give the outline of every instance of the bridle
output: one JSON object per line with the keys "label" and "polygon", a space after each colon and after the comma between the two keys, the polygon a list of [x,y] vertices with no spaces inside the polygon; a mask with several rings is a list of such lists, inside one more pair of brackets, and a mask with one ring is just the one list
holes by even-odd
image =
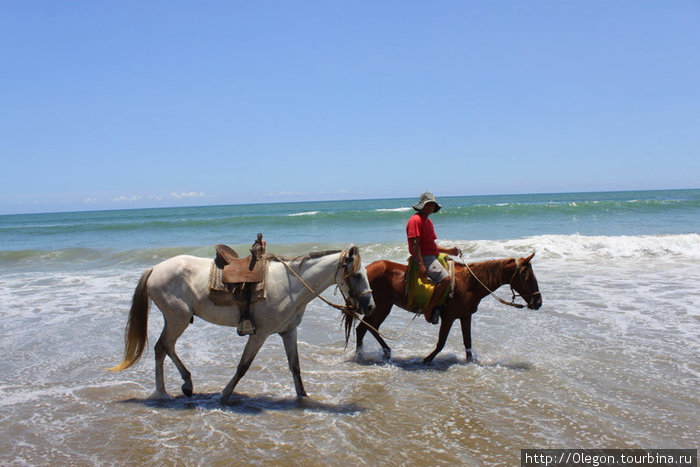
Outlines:
{"label": "bridle", "polygon": [[521,294],[516,294],[512,284],[515,277],[517,275],[520,281],[523,290],[528,289],[522,276],[522,269],[520,265],[518,260],[516,263],[516,270],[510,280],[509,284],[512,294],[512,302],[514,302],[517,296],[523,298],[529,306],[534,299],[536,295],[541,295],[541,291],[531,292],[530,294],[532,299],[528,300]]}
{"label": "bridle", "polygon": [[[460,252],[459,256],[472,276],[498,301],[503,304],[520,309],[530,305],[530,301],[520,294],[516,293],[512,285],[516,275],[517,275],[524,290],[526,288],[525,283],[522,277],[519,261],[516,261],[516,269],[508,283],[510,287],[512,295],[512,299],[511,302],[507,302],[499,297],[482,282],[476,275],[465,260]],[[520,297],[528,303],[526,305],[515,303],[516,297]],[[535,296],[541,294],[539,290],[530,294],[533,301]]]}
{"label": "bridle", "polygon": [[336,275],[342,274],[342,279],[338,282],[348,284],[349,296],[347,296],[342,288],[337,284],[337,288],[340,292],[345,302],[344,308],[340,311],[347,312],[347,311],[357,313],[357,306],[352,304],[351,298],[358,302],[361,297],[372,294],[372,289],[370,288],[362,292],[358,293],[352,288],[352,283],[348,281],[348,278],[356,273],[361,267],[361,259],[358,253],[352,257],[352,267],[348,272],[348,266],[350,262],[349,253],[348,251],[343,251],[339,260]]}

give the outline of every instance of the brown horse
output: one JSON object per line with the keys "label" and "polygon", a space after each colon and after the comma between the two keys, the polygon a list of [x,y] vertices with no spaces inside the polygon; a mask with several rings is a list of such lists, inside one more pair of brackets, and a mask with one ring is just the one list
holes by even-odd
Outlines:
{"label": "brown horse", "polygon": [[[474,357],[471,341],[471,318],[482,299],[503,285],[509,284],[513,292],[513,300],[516,292],[527,302],[527,307],[536,310],[542,306],[542,300],[537,281],[530,263],[535,253],[525,258],[493,260],[466,265],[456,262],[454,271],[455,279],[454,294],[442,308],[440,318],[441,322],[438,342],[433,352],[424,359],[424,363],[430,363],[443,348],[454,321],[460,318],[467,361],[472,361]],[[360,353],[365,333],[369,330],[383,348],[385,358],[389,359],[392,351],[377,331],[395,304],[406,310],[405,275],[408,266],[381,259],[370,264],[366,268],[376,307],[371,316],[366,316],[356,329],[356,353]],[[352,326],[353,318],[345,315],[346,338]],[[513,303],[513,306],[524,307]]]}

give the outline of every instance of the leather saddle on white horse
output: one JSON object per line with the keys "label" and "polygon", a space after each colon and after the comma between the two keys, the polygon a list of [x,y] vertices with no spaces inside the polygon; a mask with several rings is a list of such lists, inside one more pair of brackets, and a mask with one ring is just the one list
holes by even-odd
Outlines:
{"label": "leather saddle on white horse", "polygon": [[264,255],[258,259],[251,255],[245,258],[239,258],[236,251],[226,245],[218,244],[216,248],[216,256],[210,272],[209,287],[210,291],[209,296],[216,305],[227,306],[246,303],[247,298],[243,290],[244,286],[250,287],[250,299],[252,303],[265,299],[265,282],[269,261],[268,255]]}

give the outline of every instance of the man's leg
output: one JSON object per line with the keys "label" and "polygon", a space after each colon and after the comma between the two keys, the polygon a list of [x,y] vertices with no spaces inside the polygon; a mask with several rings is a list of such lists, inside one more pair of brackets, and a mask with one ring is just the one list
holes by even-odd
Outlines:
{"label": "man's leg", "polygon": [[432,296],[425,312],[425,318],[429,323],[436,324],[439,322],[436,316],[434,320],[434,310],[441,298],[443,298],[448,291],[449,286],[450,288],[451,279],[447,270],[443,267],[435,256],[423,256],[429,278],[436,283]]}
{"label": "man's leg", "polygon": [[426,321],[433,324],[438,324],[438,320],[436,319],[433,321],[434,310],[437,304],[442,297],[446,294],[451,282],[451,278],[448,276],[436,285],[433,294],[429,303],[426,309],[425,316]]}

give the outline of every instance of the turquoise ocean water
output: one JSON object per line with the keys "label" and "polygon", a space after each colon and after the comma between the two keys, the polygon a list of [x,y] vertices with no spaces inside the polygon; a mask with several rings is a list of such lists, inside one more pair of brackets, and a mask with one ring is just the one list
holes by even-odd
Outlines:
{"label": "turquoise ocean water", "polygon": [[[487,297],[472,321],[477,364],[466,364],[459,326],[454,326],[444,350],[428,368],[420,362],[435,346],[438,328],[395,309],[381,328],[387,335],[396,336],[409,324],[406,334],[392,342],[392,360],[384,363],[380,347],[367,335],[363,355],[354,356],[352,341],[346,350],[337,312],[318,300],[311,301],[299,330],[301,366],[306,388],[318,406],[304,409],[294,404],[294,391],[280,339],[270,337],[237,389],[246,395],[238,405],[223,407],[215,398],[231,377],[246,341],[233,331],[195,320],[177,344],[181,357],[193,374],[196,396],[190,400],[179,395],[180,380],[173,366],[166,363],[166,384],[174,399],[158,405],[142,401],[153,391],[153,350],[149,350],[135,367],[116,375],[103,370],[121,360],[124,324],[134,288],[144,269],[179,253],[212,257],[215,243],[228,243],[244,254],[259,231],[265,235],[269,251],[289,256],[359,244],[365,264],[378,259],[406,261],[405,225],[417,198],[172,208],[0,216],[0,424],[0,465],[94,465],[98,464],[231,465],[247,463],[283,465],[374,464],[399,465],[519,465],[521,448],[696,448],[700,442],[697,418],[700,396],[700,189],[632,192],[439,197],[443,210],[432,217],[442,244],[459,246],[470,262],[537,253],[533,262],[545,305],[538,311],[510,309]],[[152,305],[149,326],[150,348],[163,327],[161,315]],[[338,300],[330,288],[324,296]]]}
{"label": "turquoise ocean water", "polygon": [[[155,252],[160,249],[200,250],[221,242],[243,247],[252,242],[257,232],[263,232],[271,248],[292,249],[332,244],[387,245],[404,242],[406,220],[412,213],[413,199],[389,199],[383,200],[337,201],[126,210],[0,216],[0,261],[8,268],[34,258],[113,260],[115,255],[122,260],[126,251],[138,258],[146,251]],[[546,235],[624,237],[692,234],[700,232],[700,190],[667,191],[446,197],[438,199],[445,208],[433,217],[439,235],[442,239],[460,241],[505,240]]]}

